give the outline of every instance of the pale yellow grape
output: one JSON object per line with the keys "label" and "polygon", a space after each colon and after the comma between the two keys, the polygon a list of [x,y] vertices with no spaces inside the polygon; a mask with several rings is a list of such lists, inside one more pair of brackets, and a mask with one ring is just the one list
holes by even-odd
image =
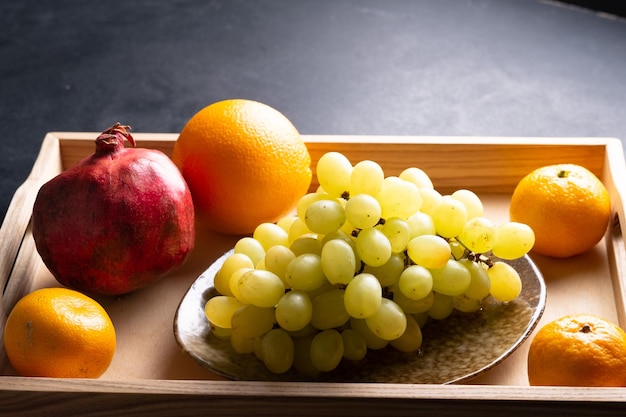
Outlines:
{"label": "pale yellow grape", "polygon": [[305,221],[298,216],[292,223],[289,229],[288,234],[288,247],[297,239],[303,236],[312,235],[313,233],[307,228]]}
{"label": "pale yellow grape", "polygon": [[348,327],[341,332],[342,340],[344,348],[343,357],[349,360],[356,361],[361,360],[366,357],[367,351],[367,345],[363,336],[357,331]]}
{"label": "pale yellow grape", "polygon": [[321,287],[326,281],[321,264],[321,257],[318,255],[310,253],[303,253],[305,254],[299,255],[288,264],[286,269],[285,278],[289,285],[292,289],[308,291]]}
{"label": "pale yellow grape", "polygon": [[298,219],[297,215],[291,214],[289,214],[279,219],[276,223],[276,224],[288,233],[290,229],[294,222]]}
{"label": "pale yellow grape", "polygon": [[466,222],[461,233],[457,238],[466,248],[475,253],[485,253],[491,251],[496,241],[496,225],[489,219],[484,217],[478,216],[470,219]]}
{"label": "pale yellow grape", "polygon": [[313,308],[312,302],[308,294],[303,291],[294,290],[285,293],[276,304],[275,310],[276,322],[285,330],[293,332],[304,329],[311,321]]}
{"label": "pale yellow grape", "polygon": [[440,268],[430,269],[433,282],[433,291],[445,295],[454,296],[463,294],[468,289],[471,282],[471,275],[468,269],[461,263],[453,259],[449,259],[444,267]]}
{"label": "pale yellow grape", "polygon": [[335,239],[340,239],[345,241],[348,243],[352,242],[353,240],[349,233],[346,232],[342,230],[338,230],[324,235],[318,235],[318,237],[321,237],[321,242],[322,246],[326,244],[329,241]]}
{"label": "pale yellow grape", "polygon": [[352,171],[352,165],[348,159],[342,154],[338,152],[327,152],[321,156],[316,165],[316,176],[321,187],[332,196],[338,197],[350,189],[350,179]]}
{"label": "pale yellow grape", "polygon": [[450,246],[451,250],[451,255],[453,259],[461,260],[467,256],[469,251],[455,239],[450,239],[448,242]]}
{"label": "pale yellow grape", "polygon": [[344,299],[344,305],[347,312],[351,317],[360,318],[366,318],[374,315],[381,305],[382,299],[382,288],[379,281],[374,275],[366,273],[361,273],[354,277],[345,288]]}
{"label": "pale yellow grape", "polygon": [[308,207],[305,213],[305,223],[310,230],[315,233],[324,234],[330,233],[339,230],[346,220],[344,208],[341,203],[335,200],[321,200],[313,203]]}
{"label": "pale yellow grape", "polygon": [[230,288],[230,278],[235,271],[242,268],[253,268],[254,265],[251,259],[246,255],[242,253],[232,253],[226,257],[221,267],[214,277],[214,286],[221,295],[233,295],[233,294]]}
{"label": "pale yellow grape", "polygon": [[432,216],[434,212],[436,207],[441,200],[442,196],[440,192],[434,189],[428,188],[420,188],[420,192],[422,199],[422,204],[420,210],[428,215]]}
{"label": "pale yellow grape", "polygon": [[375,196],[379,193],[383,186],[383,182],[385,177],[383,170],[379,164],[370,160],[362,160],[353,166],[350,181],[350,195],[363,194],[361,193],[368,194]]}
{"label": "pale yellow grape", "polygon": [[458,236],[462,231],[464,226],[468,219],[467,215],[467,211],[464,204],[448,195],[442,197],[438,204],[434,209],[431,215],[434,222],[437,234],[446,238],[452,238]]}
{"label": "pale yellow grape", "polygon": [[294,240],[289,246],[289,249],[297,256],[305,254],[312,254],[317,255],[321,257],[322,245],[316,234],[311,233],[309,234],[303,235]]}
{"label": "pale yellow grape", "polygon": [[461,202],[465,206],[467,213],[468,220],[475,217],[480,217],[484,215],[484,207],[481,200],[473,191],[466,189],[459,189],[452,193],[451,197]]}
{"label": "pale yellow grape", "polygon": [[296,256],[290,248],[281,245],[277,245],[268,249],[264,258],[264,265],[265,269],[277,275],[282,280],[285,285],[285,288],[290,288],[285,277],[287,266]]}
{"label": "pale yellow grape", "polygon": [[440,268],[445,266],[451,255],[451,248],[447,241],[439,236],[435,235],[420,235],[410,240],[407,246],[407,253],[411,260],[417,264],[430,269],[433,268]]}
{"label": "pale yellow grape", "polygon": [[243,274],[239,279],[237,285],[240,298],[243,302],[260,307],[273,307],[283,295],[285,291],[285,287],[280,277],[270,271],[264,270],[254,269]]}
{"label": "pale yellow grape", "polygon": [[399,178],[413,183],[419,188],[424,188],[433,189],[434,187],[432,181],[426,172],[419,168],[415,167],[410,167],[405,169],[400,173]]}
{"label": "pale yellow grape", "polygon": [[244,335],[239,331],[231,330],[231,333],[229,341],[234,351],[240,354],[246,354],[253,353],[255,348],[255,338],[251,338]]}
{"label": "pale yellow grape", "polygon": [[223,328],[213,325],[211,325],[211,335],[221,340],[228,341],[230,338],[232,333],[232,329],[229,325],[229,328]]}
{"label": "pale yellow grape", "polygon": [[402,272],[399,278],[397,287],[400,292],[407,297],[413,300],[420,300],[427,296],[433,290],[433,278],[431,272],[425,267],[418,265],[410,265]]}
{"label": "pale yellow grape", "polygon": [[320,259],[323,272],[330,283],[335,284],[348,284],[353,278],[357,268],[355,255],[352,246],[343,239],[334,239],[327,242],[323,245]]}
{"label": "pale yellow grape", "polygon": [[334,370],[339,364],[344,354],[343,340],[340,333],[334,329],[329,329],[320,332],[313,337],[310,346],[310,352],[311,362],[315,368],[322,372],[328,372]]}
{"label": "pale yellow grape", "polygon": [[312,305],[313,311],[311,319],[311,324],[316,328],[322,330],[334,328],[338,327],[346,323],[350,317],[345,307],[344,300],[345,289],[334,288],[319,295],[312,299]]}
{"label": "pale yellow grape", "polygon": [[350,327],[358,332],[364,338],[366,345],[368,349],[377,350],[383,349],[385,347],[389,344],[389,341],[381,338],[372,331],[366,323],[365,319],[350,318]]}
{"label": "pale yellow grape", "polygon": [[391,341],[400,337],[405,331],[407,324],[406,314],[403,311],[395,302],[386,298],[382,298],[380,307],[374,314],[366,318],[365,321],[367,325],[373,333],[382,339]]}
{"label": "pale yellow grape", "polygon": [[301,375],[312,377],[319,375],[320,371],[314,367],[311,361],[310,350],[311,341],[316,333],[304,336],[292,338],[294,346],[294,353],[293,366],[296,371]]}
{"label": "pale yellow grape", "polygon": [[461,295],[453,297],[453,303],[455,309],[464,313],[471,313],[477,311],[481,308],[481,301],[467,297],[467,296],[463,294]]}
{"label": "pale yellow grape", "polygon": [[413,316],[407,314],[406,319],[406,328],[403,334],[398,338],[390,341],[390,345],[402,352],[409,353],[418,351],[423,343],[423,336],[419,325]]}
{"label": "pale yellow grape", "polygon": [[400,306],[403,311],[407,314],[413,314],[424,313],[428,311],[432,306],[434,301],[434,294],[432,291],[423,298],[418,300],[414,300],[407,297],[401,291],[397,290],[393,292],[393,301]]}
{"label": "pale yellow grape", "polygon": [[419,211],[411,216],[406,220],[410,228],[411,235],[409,236],[412,238],[422,235],[436,235],[436,230],[434,222],[431,216],[423,212]]}
{"label": "pale yellow grape", "polygon": [[407,218],[418,211],[422,204],[422,198],[420,192],[415,184],[395,177],[386,177],[383,182],[383,187],[376,197],[380,203],[382,210],[382,217],[386,219],[393,217],[397,217],[403,219]]}
{"label": "pale yellow grape", "polygon": [[308,193],[301,197],[298,201],[296,207],[296,213],[298,218],[304,221],[305,219],[306,212],[310,205],[317,201],[330,200],[335,200],[335,198],[326,193]]}
{"label": "pale yellow grape", "polygon": [[231,328],[231,322],[233,314],[241,307],[245,305],[233,297],[221,295],[210,298],[205,305],[205,314],[210,323],[216,326],[224,329]]}
{"label": "pale yellow grape", "polygon": [[517,271],[510,265],[501,261],[497,261],[488,271],[491,282],[491,294],[496,300],[504,302],[511,301],[518,297],[522,289],[522,281]]}
{"label": "pale yellow grape", "polygon": [[381,230],[384,235],[388,238],[391,245],[392,252],[397,253],[402,252],[406,247],[411,237],[411,229],[407,221],[398,217],[391,217],[386,220]]}
{"label": "pale yellow grape", "polygon": [[269,223],[265,222],[258,225],[255,229],[253,233],[252,237],[260,242],[264,249],[266,250],[273,246],[278,245],[288,245],[288,233],[283,229],[279,226],[274,223]]}
{"label": "pale yellow grape", "polygon": [[470,273],[471,279],[469,287],[464,293],[465,296],[475,300],[482,300],[490,294],[491,282],[486,268],[475,262],[465,259],[458,261],[465,266]]}
{"label": "pale yellow grape", "polygon": [[277,328],[269,331],[263,335],[260,341],[260,354],[265,365],[270,371],[276,374],[280,374],[285,372],[290,369],[293,363],[294,353],[294,347],[292,339],[284,330]]}
{"label": "pale yellow grape", "polygon": [[373,266],[380,266],[386,263],[389,259],[392,253],[390,241],[381,231],[375,228],[368,228],[360,231],[356,239],[356,250],[359,257],[366,264]]}
{"label": "pale yellow grape", "polygon": [[369,265],[364,265],[363,272],[371,273],[378,279],[382,287],[389,287],[394,285],[398,280],[400,275],[404,269],[405,265],[405,258],[403,254],[399,253],[392,253],[388,261],[383,265],[374,267]]}
{"label": "pale yellow grape", "polygon": [[368,194],[355,194],[357,195],[352,195],[345,205],[345,213],[347,221],[355,228],[364,229],[374,227],[380,220],[382,213],[382,209],[378,200],[374,197]]}
{"label": "pale yellow grape", "polygon": [[265,250],[260,242],[252,237],[247,236],[241,238],[235,243],[233,251],[235,253],[240,253],[248,256],[252,262],[253,265],[257,264],[265,255]]}
{"label": "pale yellow grape", "polygon": [[438,320],[442,320],[450,316],[454,309],[454,300],[452,296],[445,295],[437,293],[433,293],[433,303],[431,307],[428,312],[428,317]]}
{"label": "pale yellow grape", "polygon": [[519,258],[527,254],[533,248],[535,241],[535,237],[534,232],[531,227],[525,224],[516,222],[507,222],[497,227],[495,243],[492,250],[494,255],[500,258],[511,260]]}
{"label": "pale yellow grape", "polygon": [[249,338],[253,339],[262,335],[273,328],[275,320],[275,313],[273,308],[265,308],[259,307],[249,304],[245,304],[234,313],[231,320],[231,325],[233,332],[244,338]]}

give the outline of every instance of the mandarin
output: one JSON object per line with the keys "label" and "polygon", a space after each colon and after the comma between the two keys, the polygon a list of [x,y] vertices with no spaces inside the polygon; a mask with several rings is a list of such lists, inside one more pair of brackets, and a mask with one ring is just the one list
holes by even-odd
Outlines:
{"label": "mandarin", "polygon": [[232,99],[214,103],[200,110],[184,126],[174,146],[172,158],[181,171],[190,188],[200,223],[215,231],[228,234],[247,234],[253,232],[256,226],[265,222],[274,222],[293,210],[297,202],[308,190],[312,179],[311,160],[307,147],[294,125],[279,111],[265,104],[245,99]]}
{"label": "mandarin", "polygon": [[626,332],[614,323],[593,315],[585,314],[575,314],[566,316],[548,323],[537,332],[530,345],[527,366],[530,385],[571,386],[626,386]]}
{"label": "mandarin", "polygon": [[18,374],[29,377],[82,378],[97,378],[107,370],[113,358],[116,347],[116,335],[112,321],[102,306],[91,298],[77,291],[65,288],[42,288],[34,291],[21,298],[10,312],[5,325],[4,334],[4,346],[10,363]]}
{"label": "mandarin", "polygon": [[526,175],[516,186],[510,202],[510,220],[527,224],[533,229],[535,236],[533,251],[543,255],[564,258],[580,254],[593,248],[602,238],[606,232],[611,214],[610,196],[603,183],[589,170],[577,164],[558,164],[539,168]]}

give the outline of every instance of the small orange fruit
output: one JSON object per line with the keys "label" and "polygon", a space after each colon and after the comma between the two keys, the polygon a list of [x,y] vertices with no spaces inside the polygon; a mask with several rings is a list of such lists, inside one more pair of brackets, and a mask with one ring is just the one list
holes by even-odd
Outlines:
{"label": "small orange fruit", "polygon": [[116,347],[116,337],[114,328],[109,316],[98,302],[77,291],[64,288],[45,288],[31,292],[19,300],[8,316],[4,331],[4,345],[9,360],[16,372],[22,376],[35,377],[80,378],[97,378],[107,370],[113,358]]}
{"label": "small orange fruit", "polygon": [[230,234],[245,234],[253,232],[256,226],[264,222],[274,222],[293,210],[299,198],[308,192],[312,177],[310,154],[298,131],[284,115],[270,106],[254,101],[242,99],[232,99],[211,104],[198,112],[184,126],[174,146],[172,158],[181,171],[189,186],[200,221],[214,231]]}
{"label": "small orange fruit", "polygon": [[528,376],[530,385],[575,386],[626,386],[626,332],[615,324],[597,316],[586,314],[577,314],[563,317],[547,324],[538,331],[531,342],[528,355]]}
{"label": "small orange fruit", "polygon": [[583,253],[594,247],[604,237],[611,215],[611,209],[609,193],[601,181],[591,172],[582,166],[573,164],[558,164],[538,168],[527,175],[516,186],[510,202],[510,220],[529,225],[534,231],[536,240],[533,251],[543,255],[563,258]]}

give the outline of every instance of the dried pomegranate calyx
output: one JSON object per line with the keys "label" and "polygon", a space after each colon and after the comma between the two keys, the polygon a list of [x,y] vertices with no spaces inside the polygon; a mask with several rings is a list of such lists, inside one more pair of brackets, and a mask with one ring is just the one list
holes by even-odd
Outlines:
{"label": "dried pomegranate calyx", "polygon": [[130,132],[131,127],[128,125],[121,125],[120,122],[116,122],[115,124],[102,132],[96,139],[97,151],[110,151],[119,147],[123,148],[125,139],[129,141],[134,148],[135,146],[135,142]]}

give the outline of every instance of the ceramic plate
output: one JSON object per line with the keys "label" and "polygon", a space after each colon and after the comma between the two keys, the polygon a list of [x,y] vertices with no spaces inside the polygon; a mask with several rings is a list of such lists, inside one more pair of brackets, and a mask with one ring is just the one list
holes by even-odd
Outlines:
{"label": "ceramic plate", "polygon": [[541,273],[528,256],[509,262],[522,276],[523,290],[517,299],[508,303],[500,303],[488,298],[479,313],[455,313],[443,321],[430,320],[423,328],[423,345],[419,352],[409,354],[400,352],[391,347],[380,350],[369,350],[365,359],[354,363],[343,360],[339,367],[314,379],[306,378],[293,371],[278,375],[270,372],[253,354],[241,355],[233,351],[228,341],[220,340],[213,335],[204,313],[204,307],[208,299],[217,294],[213,286],[213,279],[229,252],[211,265],[193,284],[181,301],[174,322],[174,332],[178,344],[200,364],[216,374],[235,380],[365,382],[449,384],[468,380],[479,375],[504,360],[529,336],[543,313],[546,296],[545,284]]}

